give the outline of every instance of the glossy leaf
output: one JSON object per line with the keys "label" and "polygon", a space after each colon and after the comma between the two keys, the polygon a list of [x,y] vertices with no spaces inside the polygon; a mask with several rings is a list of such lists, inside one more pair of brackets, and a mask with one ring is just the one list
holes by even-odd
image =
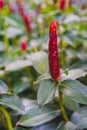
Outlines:
{"label": "glossy leaf", "polygon": [[0,94],[4,94],[7,93],[8,89],[8,87],[4,82],[0,80]]}
{"label": "glossy leaf", "polygon": [[24,110],[24,107],[22,103],[20,98],[18,96],[11,94],[9,95],[5,94],[7,95],[2,95],[0,99],[0,103],[1,105],[5,105],[6,107],[10,107],[11,109],[15,110],[19,111],[18,110],[22,112],[23,114]]}
{"label": "glossy leaf", "polygon": [[67,75],[63,73],[61,76],[61,81],[68,79],[73,79],[73,80],[78,78],[83,77],[87,74],[86,72],[80,69],[71,69],[73,70],[69,70]]}
{"label": "glossy leaf", "polygon": [[27,114],[23,115],[19,121],[18,121],[16,125],[20,125],[29,127],[32,126],[36,126],[47,122],[53,119],[59,115],[60,114],[60,110],[58,108],[50,106],[46,105],[48,106],[45,106],[41,109],[37,107],[38,108],[33,108],[28,111]]}
{"label": "glossy leaf", "polygon": [[57,88],[57,85],[54,81],[50,80],[43,80],[40,85],[39,87],[37,96],[38,104],[41,106],[45,104],[50,102],[51,101],[52,101],[55,96],[55,92]]}
{"label": "glossy leaf", "polygon": [[66,80],[62,82],[60,88],[59,88],[61,92],[69,98],[70,98],[75,101],[79,103],[86,104],[87,104],[87,87],[78,81],[74,80]]}
{"label": "glossy leaf", "polygon": [[38,51],[40,52],[32,53],[31,56],[32,61],[33,65],[34,69],[35,68],[38,73],[42,74],[48,71],[48,58],[47,54],[43,51]]}

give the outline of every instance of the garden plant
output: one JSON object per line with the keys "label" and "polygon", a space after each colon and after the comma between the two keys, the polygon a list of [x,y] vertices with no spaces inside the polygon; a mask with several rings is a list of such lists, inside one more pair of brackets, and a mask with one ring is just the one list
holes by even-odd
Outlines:
{"label": "garden plant", "polygon": [[18,0],[12,0],[14,1],[6,0],[0,0],[0,130],[87,130],[87,2],[82,0]]}

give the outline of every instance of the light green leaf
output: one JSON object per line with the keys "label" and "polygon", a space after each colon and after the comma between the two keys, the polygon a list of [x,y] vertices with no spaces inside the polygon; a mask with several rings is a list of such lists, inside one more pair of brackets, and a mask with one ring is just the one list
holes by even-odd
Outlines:
{"label": "light green leaf", "polygon": [[24,107],[19,97],[15,95],[11,94],[9,95],[5,94],[7,95],[2,95],[2,97],[0,99],[0,103],[1,105],[5,105],[5,106],[9,107],[14,110],[21,111],[22,114],[24,111]]}
{"label": "light green leaf", "polygon": [[73,79],[73,80],[78,78],[83,77],[87,74],[87,72],[84,71],[80,69],[73,69],[68,71],[68,75],[64,74],[64,72],[61,76],[61,79],[62,81],[68,79]]}
{"label": "light green leaf", "polygon": [[5,69],[5,71],[14,71],[19,70],[23,68],[28,66],[32,66],[32,64],[31,60],[19,60],[12,62],[7,65]]}
{"label": "light green leaf", "polygon": [[41,106],[47,103],[48,103],[53,100],[55,96],[55,92],[57,88],[57,85],[54,81],[50,80],[43,80],[40,85],[39,87],[37,96],[38,104]]}
{"label": "light green leaf", "polygon": [[79,103],[86,104],[87,104],[87,87],[78,81],[74,80],[66,80],[62,82],[60,87],[59,88],[61,92],[69,98],[70,98],[75,101]]}
{"label": "light green leaf", "polygon": [[23,115],[19,121],[18,121],[16,125],[20,125],[28,127],[35,126],[45,123],[53,119],[59,115],[60,114],[60,110],[58,108],[50,106],[46,105],[48,106],[44,106],[41,110],[39,107],[30,109],[27,114]]}
{"label": "light green leaf", "polygon": [[40,52],[32,53],[31,56],[32,61],[33,65],[34,69],[35,68],[38,73],[42,74],[48,71],[48,58],[47,54],[43,51],[38,51]]}
{"label": "light green leaf", "polygon": [[8,89],[8,87],[4,82],[0,80],[0,94],[4,94],[7,93]]}

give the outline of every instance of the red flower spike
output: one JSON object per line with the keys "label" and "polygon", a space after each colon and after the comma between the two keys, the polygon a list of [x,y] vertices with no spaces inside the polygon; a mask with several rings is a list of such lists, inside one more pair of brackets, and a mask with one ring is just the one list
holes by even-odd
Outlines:
{"label": "red flower spike", "polygon": [[0,10],[3,9],[4,3],[4,1],[2,0],[0,0]]}
{"label": "red flower spike", "polygon": [[22,42],[21,45],[22,50],[25,51],[27,50],[27,43],[26,42]]}
{"label": "red flower spike", "polygon": [[59,6],[62,11],[65,7],[65,0],[60,0],[60,5]]}
{"label": "red flower spike", "polygon": [[26,26],[28,32],[30,33],[31,31],[30,21],[28,15],[24,13],[23,15],[23,19]]}
{"label": "red flower spike", "polygon": [[24,10],[22,4],[20,0],[16,0],[17,5],[18,9],[19,12],[21,16],[24,14]]}
{"label": "red flower spike", "polygon": [[8,3],[9,12],[10,14],[14,13],[14,6],[10,3]]}
{"label": "red flower spike", "polygon": [[60,79],[60,69],[58,61],[58,54],[57,39],[56,24],[53,20],[50,24],[49,37],[49,49],[48,53],[49,51],[48,57],[49,61],[49,65],[50,73],[53,79],[57,81]]}

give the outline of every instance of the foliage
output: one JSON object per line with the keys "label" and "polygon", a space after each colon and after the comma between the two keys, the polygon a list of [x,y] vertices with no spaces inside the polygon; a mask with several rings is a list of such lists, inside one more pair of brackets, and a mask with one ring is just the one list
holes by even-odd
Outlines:
{"label": "foliage", "polygon": [[[84,9],[78,4],[73,5],[66,4],[62,10],[59,6],[60,1],[48,0],[44,0],[40,1],[38,0],[22,1],[23,10],[29,20],[31,31],[27,31],[26,25],[20,13],[17,8],[17,1],[11,3],[5,1],[2,11],[0,8],[0,130],[38,130],[82,130],[87,129],[87,11],[86,4]],[[57,25],[58,49],[59,62],[61,71],[60,83],[54,81],[51,77],[49,72],[48,55],[48,43],[49,39],[48,35],[49,29],[49,25],[52,20],[55,20]],[[65,111],[69,119],[67,122],[63,117],[59,99],[60,99],[60,93],[62,93],[62,98]],[[26,47],[22,46],[22,43],[26,43]],[[65,1],[68,2],[68,0]]]}

